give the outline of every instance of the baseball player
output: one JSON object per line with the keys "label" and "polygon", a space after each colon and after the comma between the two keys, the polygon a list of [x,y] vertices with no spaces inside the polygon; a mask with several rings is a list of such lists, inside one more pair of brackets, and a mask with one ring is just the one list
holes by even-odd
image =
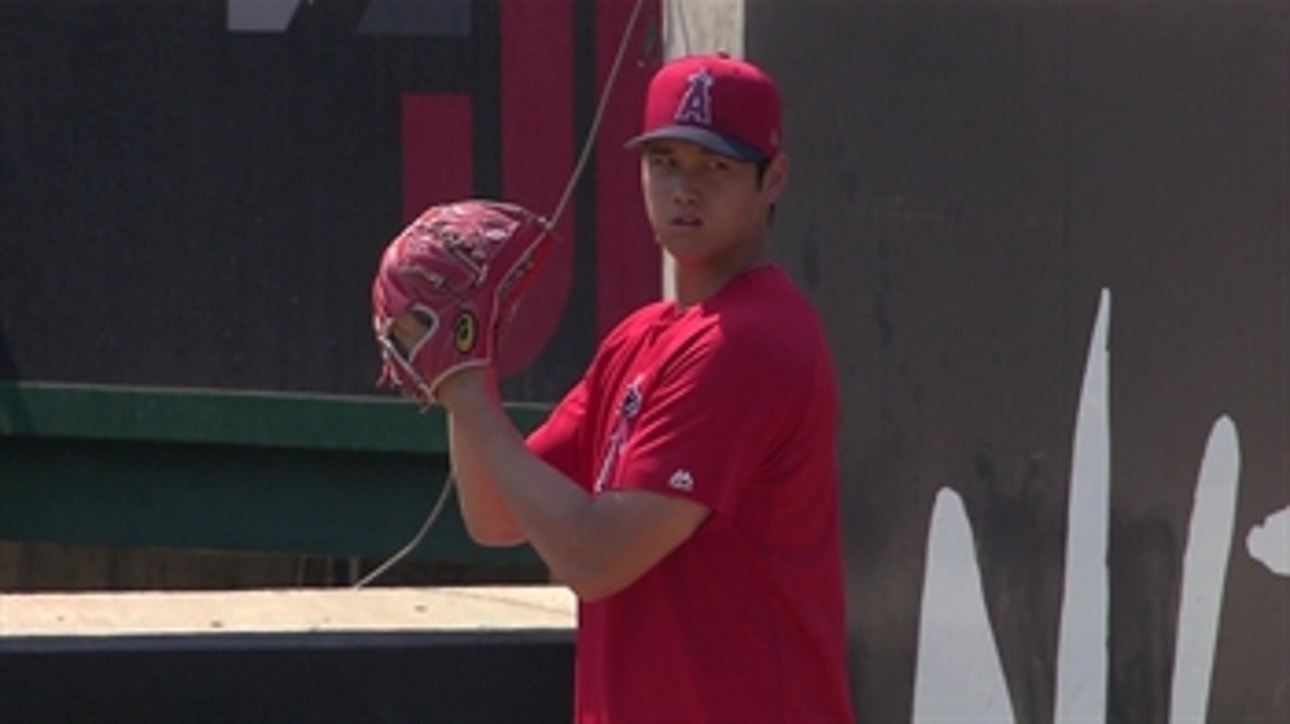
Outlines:
{"label": "baseball player", "polygon": [[769,255],[772,210],[788,182],[790,164],[782,151],[780,95],[772,79],[754,65],[719,54],[673,60],[658,71],[649,87],[642,133],[627,144],[638,152],[645,209],[658,242],[674,261],[675,298],[646,305],[628,316],[604,338],[584,376],[526,441],[499,403],[491,349],[551,241],[543,221],[505,204],[473,203],[428,213],[408,235],[443,240],[467,270],[445,270],[406,238],[387,251],[373,289],[377,332],[391,376],[414,398],[443,405],[448,413],[452,465],[469,534],[484,546],[529,543],[578,598],[575,713],[576,722],[850,722],[853,718],[847,674],[835,439],[840,409],[832,361],[817,312]]}

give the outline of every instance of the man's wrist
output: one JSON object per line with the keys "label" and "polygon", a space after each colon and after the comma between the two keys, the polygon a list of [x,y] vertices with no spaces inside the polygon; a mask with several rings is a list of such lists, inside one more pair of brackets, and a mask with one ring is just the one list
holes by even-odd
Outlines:
{"label": "man's wrist", "polygon": [[490,391],[490,375],[494,374],[490,366],[470,366],[453,373],[440,381],[435,391],[435,396],[442,405],[450,411],[462,405],[470,404],[474,401],[490,401],[496,397]]}

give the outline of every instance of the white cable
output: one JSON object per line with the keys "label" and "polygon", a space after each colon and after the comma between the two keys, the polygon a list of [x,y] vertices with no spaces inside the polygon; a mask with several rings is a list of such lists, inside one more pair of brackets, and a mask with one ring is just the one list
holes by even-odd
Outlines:
{"label": "white cable", "polygon": [[561,197],[551,214],[550,221],[551,228],[555,227],[573,193],[594,145],[595,138],[602,120],[610,93],[615,84],[628,42],[630,40],[644,0],[637,0],[633,8],[619,43],[614,60],[601,93],[594,116],[581,150],[579,158]]}
{"label": "white cable", "polygon": [[[552,213],[548,223],[550,228],[554,229],[574,191],[588,160],[612,90],[615,85],[625,52],[645,0],[636,0],[622,36],[593,117],[577,161],[563,192]],[[407,556],[419,546],[439,516],[455,483],[454,477],[450,472],[445,478],[442,492],[419,530],[410,541],[371,572],[353,584],[353,590],[361,589],[383,574]]]}
{"label": "white cable", "polygon": [[442,491],[421,527],[408,543],[371,572],[353,584],[353,589],[357,590],[364,587],[383,574],[408,555],[419,546],[441,513],[454,485],[454,477],[450,472],[445,478]]}

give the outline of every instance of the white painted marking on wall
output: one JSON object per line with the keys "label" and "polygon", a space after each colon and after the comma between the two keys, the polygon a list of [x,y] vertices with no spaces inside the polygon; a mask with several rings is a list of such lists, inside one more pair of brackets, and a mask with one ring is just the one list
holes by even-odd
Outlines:
{"label": "white painted marking on wall", "polygon": [[1107,568],[1110,496],[1109,331],[1111,307],[1111,292],[1102,290],[1084,371],[1073,444],[1065,578],[1058,646],[1059,657],[1054,712],[1058,722],[1098,722],[1105,717],[1108,650],[1109,575]]}
{"label": "white painted marking on wall", "polygon": [[[1057,684],[1054,719],[1061,724],[1106,721],[1108,663],[1110,464],[1110,292],[1103,289],[1091,338],[1077,415],[1073,449],[1065,587],[1058,645]],[[928,559],[920,623],[913,718],[919,724],[938,722],[1016,722],[984,601],[970,523],[957,494],[945,488],[938,493],[929,534]],[[1224,415],[1214,423],[1200,466],[1184,558],[1170,721],[1174,724],[1205,722],[1239,488],[1240,448],[1236,422]],[[1278,575],[1290,575],[1290,511],[1287,507],[1250,531],[1246,541],[1249,553]]]}
{"label": "white painted marking on wall", "polygon": [[1233,531],[1240,470],[1240,449],[1235,425],[1229,417],[1223,416],[1213,426],[1200,468],[1184,558],[1178,633],[1176,643],[1171,705],[1171,721],[1176,722],[1206,722],[1212,671]]}
{"label": "white painted marking on wall", "polygon": [[1290,577],[1290,506],[1266,517],[1262,523],[1251,528],[1246,537],[1246,549],[1249,556],[1264,565],[1273,574]]}
{"label": "white painted marking on wall", "polygon": [[912,720],[917,724],[953,722],[1015,722],[992,628],[988,621],[970,523],[958,494],[947,488],[939,491],[932,514],[921,614]]}

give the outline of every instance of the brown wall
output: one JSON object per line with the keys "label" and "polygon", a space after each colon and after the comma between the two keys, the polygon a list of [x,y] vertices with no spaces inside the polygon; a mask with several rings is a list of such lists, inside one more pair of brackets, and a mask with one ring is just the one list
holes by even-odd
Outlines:
{"label": "brown wall", "polygon": [[[745,52],[781,78],[794,180],[777,222],[777,251],[824,309],[844,380],[845,518],[855,691],[862,721],[908,721],[915,710],[916,685],[943,686],[920,672],[920,630],[927,610],[971,610],[971,588],[952,601],[929,600],[933,514],[960,500],[979,571],[960,571],[981,587],[988,630],[1007,689],[1002,701],[1020,721],[1054,721],[1059,680],[1074,667],[1058,636],[1072,589],[1104,598],[1107,650],[1094,650],[1106,674],[1089,667],[1091,689],[1104,684],[1108,721],[1165,721],[1177,667],[1214,667],[1195,689],[1209,687],[1208,720],[1237,721],[1290,716],[1284,689],[1290,678],[1290,580],[1247,552],[1246,539],[1273,515],[1290,516],[1290,207],[1290,107],[1290,5],[1278,2],[865,3],[748,1]],[[1080,518],[1071,501],[1097,476],[1078,470],[1074,442],[1094,326],[1105,291],[1109,324],[1107,385],[1109,472],[1099,509]],[[1198,476],[1208,445],[1221,452],[1225,430],[1235,432],[1238,471],[1221,490],[1235,497],[1226,515],[1201,506]],[[1198,650],[1183,648],[1183,633],[1203,626],[1183,604],[1186,583],[1212,587],[1221,609],[1216,638]],[[1104,545],[1106,566],[1072,571],[1070,546]],[[1186,555],[1215,548],[1220,567],[1187,571]],[[989,682],[990,668],[966,662],[962,679]],[[1196,530],[1202,513],[1231,533]],[[1109,590],[1091,587],[1100,572]]]}

